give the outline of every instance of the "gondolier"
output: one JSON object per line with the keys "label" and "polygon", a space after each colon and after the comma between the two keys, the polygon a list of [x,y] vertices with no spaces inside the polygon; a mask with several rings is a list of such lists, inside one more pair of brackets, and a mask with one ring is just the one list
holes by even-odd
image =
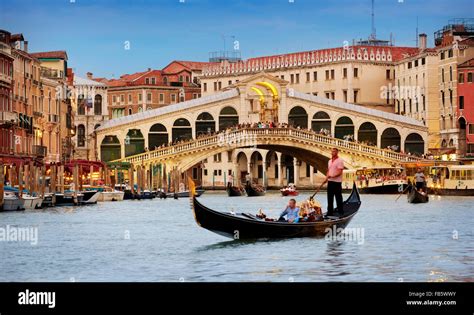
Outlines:
{"label": "gondolier", "polygon": [[342,159],[338,156],[338,149],[334,147],[331,151],[331,158],[328,162],[328,170],[325,179],[320,188],[327,183],[328,209],[327,216],[331,216],[334,215],[334,197],[336,200],[337,209],[339,215],[342,216],[344,215],[343,203],[342,190],[342,176],[344,167],[344,163]]}
{"label": "gondolier", "polygon": [[414,176],[416,189],[418,190],[422,190],[425,188],[425,184],[426,178],[421,168],[419,167],[418,166],[417,171]]}

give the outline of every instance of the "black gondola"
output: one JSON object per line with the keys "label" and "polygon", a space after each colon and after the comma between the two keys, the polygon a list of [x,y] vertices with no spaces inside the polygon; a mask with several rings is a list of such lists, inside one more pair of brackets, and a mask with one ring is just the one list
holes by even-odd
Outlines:
{"label": "black gondola", "polygon": [[242,196],[244,194],[244,190],[240,187],[234,186],[228,186],[226,189],[228,196],[231,197]]}
{"label": "black gondola", "polygon": [[415,203],[413,204],[420,203],[427,203],[429,200],[429,196],[427,192],[424,192],[422,193],[417,190],[416,187],[411,185],[409,188],[409,191],[407,195],[407,199],[409,203]]}
{"label": "black gondola", "polygon": [[264,191],[263,187],[259,187],[255,186],[248,182],[247,182],[245,186],[245,190],[247,194],[248,197],[263,196],[265,195],[265,189]]}
{"label": "black gondola", "polygon": [[344,215],[341,217],[330,217],[318,222],[310,222],[292,223],[277,221],[267,221],[258,218],[254,215],[246,213],[226,213],[217,211],[210,209],[203,205],[194,197],[192,197],[191,204],[197,224],[202,227],[220,235],[236,239],[281,238],[322,236],[326,235],[330,229],[344,228],[359,210],[361,203],[360,197],[356,186],[354,185],[351,194],[344,203]]}
{"label": "black gondola", "polygon": [[[186,191],[176,192],[178,193],[171,192],[166,194],[168,198],[176,198],[174,199],[183,198],[188,198],[190,197],[190,193],[189,190],[184,190]],[[196,189],[196,197],[198,197],[202,195],[205,191],[204,189]]]}

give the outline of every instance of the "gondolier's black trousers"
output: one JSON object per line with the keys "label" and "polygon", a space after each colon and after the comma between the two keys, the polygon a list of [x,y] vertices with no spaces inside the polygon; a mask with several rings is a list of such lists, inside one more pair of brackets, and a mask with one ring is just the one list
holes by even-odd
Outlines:
{"label": "gondolier's black trousers", "polygon": [[336,199],[336,203],[338,211],[339,214],[343,214],[343,206],[342,187],[342,183],[340,182],[328,181],[327,191],[328,201],[328,215],[333,215],[334,211],[334,198]]}

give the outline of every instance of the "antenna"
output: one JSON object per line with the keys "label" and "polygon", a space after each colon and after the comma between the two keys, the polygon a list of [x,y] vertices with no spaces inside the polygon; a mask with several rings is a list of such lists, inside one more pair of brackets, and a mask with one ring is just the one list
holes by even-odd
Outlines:
{"label": "antenna", "polygon": [[374,10],[375,4],[375,0],[372,0],[372,5],[371,22],[371,39],[376,39],[376,35],[375,20],[375,15]]}
{"label": "antenna", "polygon": [[419,47],[418,38],[419,40],[418,27],[418,15],[416,18],[416,47]]}

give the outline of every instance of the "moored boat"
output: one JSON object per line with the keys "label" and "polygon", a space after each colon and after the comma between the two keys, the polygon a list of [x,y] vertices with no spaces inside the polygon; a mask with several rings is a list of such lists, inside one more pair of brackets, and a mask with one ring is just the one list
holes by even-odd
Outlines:
{"label": "moored boat", "polygon": [[294,184],[290,183],[288,186],[281,189],[280,190],[282,196],[298,196],[299,194],[300,193],[296,190],[296,186]]}
{"label": "moored boat", "polygon": [[[186,191],[181,191],[176,193],[170,192],[166,194],[167,197],[172,198],[189,198],[190,196],[191,195],[189,190],[184,190]],[[204,189],[196,189],[195,194],[196,192],[195,196],[198,197],[202,195],[205,191]]]}
{"label": "moored boat", "polygon": [[399,167],[372,167],[370,168],[363,168],[347,170],[343,172],[343,183],[342,181],[343,192],[350,192],[353,184],[355,181],[360,194],[398,194],[405,190],[408,185],[406,175],[403,168]]}
{"label": "moored boat", "polygon": [[195,197],[191,197],[191,204],[196,222],[199,226],[221,235],[235,239],[281,238],[301,237],[324,236],[331,230],[346,227],[358,211],[360,207],[361,203],[360,197],[356,186],[354,185],[351,194],[344,202],[344,215],[340,217],[326,217],[323,221],[313,222],[290,223],[279,221],[267,221],[249,213],[227,213],[214,210],[207,207],[200,203]]}
{"label": "moored boat", "polygon": [[97,190],[84,190],[86,191],[81,191],[81,193],[83,196],[82,200],[82,204],[96,204],[100,196],[100,192]]}
{"label": "moored boat", "polygon": [[16,193],[8,191],[4,191],[3,206],[3,211],[14,211],[25,210],[24,205],[24,200],[19,197]]}
{"label": "moored boat", "polygon": [[41,208],[43,198],[36,196],[27,195],[23,194],[21,197],[22,200],[23,198],[24,206],[25,210],[32,210]]}

